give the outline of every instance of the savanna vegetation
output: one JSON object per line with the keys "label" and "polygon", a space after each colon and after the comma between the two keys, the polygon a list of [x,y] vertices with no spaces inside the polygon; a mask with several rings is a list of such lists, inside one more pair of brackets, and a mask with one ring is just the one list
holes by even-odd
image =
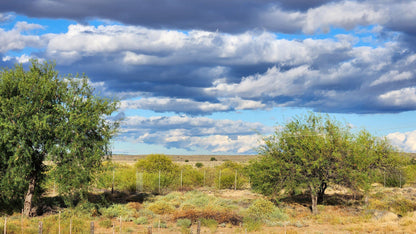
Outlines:
{"label": "savanna vegetation", "polygon": [[330,232],[416,232],[416,191],[414,187],[416,176],[416,160],[407,154],[398,152],[386,139],[376,137],[364,130],[358,131],[328,116],[311,113],[296,117],[276,129],[274,134],[266,137],[258,149],[258,156],[250,161],[238,162],[230,160],[222,161],[220,156],[188,157],[171,157],[159,154],[149,155],[132,163],[121,163],[111,159],[108,148],[111,137],[116,133],[118,122],[108,119],[115,110],[118,102],[97,96],[85,76],[59,76],[52,64],[33,61],[28,71],[20,65],[1,71],[0,82],[0,213],[3,217],[0,221],[0,230],[7,229],[7,233],[37,233],[38,222],[42,220],[44,233],[57,233],[60,229],[66,234],[70,228],[75,233],[88,233],[92,220],[98,233],[127,232],[145,232],[150,227],[157,228],[159,233],[190,233],[199,222],[203,233],[232,232],[242,233],[256,231],[267,233],[303,232],[308,233],[323,230]]}

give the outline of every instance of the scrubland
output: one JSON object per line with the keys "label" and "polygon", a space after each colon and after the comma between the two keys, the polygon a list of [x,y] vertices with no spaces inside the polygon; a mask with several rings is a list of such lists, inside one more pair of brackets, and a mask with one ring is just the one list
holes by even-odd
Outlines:
{"label": "scrubland", "polygon": [[[159,186],[159,172],[155,173],[148,171],[139,176],[135,162],[127,163],[116,156],[114,162],[106,164],[87,200],[80,201],[71,207],[66,207],[60,198],[54,191],[53,181],[49,181],[45,184],[46,194],[40,202],[38,216],[30,218],[25,218],[15,211],[5,214],[0,221],[0,230],[4,230],[5,217],[7,224],[7,233],[38,233],[39,221],[43,223],[43,233],[70,233],[90,233],[91,222],[94,222],[95,233],[147,233],[151,226],[153,233],[197,233],[198,221],[201,226],[201,233],[416,233],[416,188],[409,179],[400,187],[386,187],[382,184],[373,184],[369,193],[353,193],[345,188],[334,185],[329,185],[323,204],[318,206],[319,212],[316,216],[311,213],[309,196],[301,193],[297,195],[277,197],[267,197],[249,190],[249,179],[244,174],[244,163],[248,160],[242,156],[232,162],[217,156],[188,159],[184,156],[174,159],[173,174],[161,173],[161,190]],[[198,162],[203,163],[201,167],[195,167]]]}

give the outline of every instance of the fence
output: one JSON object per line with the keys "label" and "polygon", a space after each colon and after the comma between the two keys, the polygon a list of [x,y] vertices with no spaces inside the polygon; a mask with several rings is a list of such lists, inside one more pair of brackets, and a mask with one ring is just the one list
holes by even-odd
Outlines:
{"label": "fence", "polygon": [[159,171],[149,172],[119,168],[107,173],[107,178],[111,177],[111,181],[103,182],[97,187],[101,188],[122,191],[127,191],[139,193],[143,193],[147,192],[159,194],[164,194],[173,191],[181,191],[204,187],[216,189],[244,189],[249,188],[249,178],[244,173],[243,169],[227,168],[220,169],[216,168],[203,168],[199,169],[191,168],[185,168],[180,170],[170,171]]}
{"label": "fence", "polygon": [[[22,216],[20,229],[15,226],[13,222],[11,226],[10,223],[8,229],[8,221],[7,217],[4,218],[3,229],[3,234],[12,233],[40,233],[38,234],[47,233],[51,233],[51,232],[60,234],[67,233],[71,234],[74,233],[87,233],[94,234],[96,231],[96,225],[94,221],[89,222],[89,227],[84,226],[80,227],[74,227],[73,225],[72,218],[70,221],[70,226],[66,228],[61,227],[61,219],[59,214],[58,226],[58,230],[44,229],[44,221],[38,221],[37,228],[33,228],[34,225],[28,227],[23,225],[23,216]],[[123,229],[122,217],[120,217],[118,226],[113,222],[111,230],[98,230],[97,233],[114,233],[136,232],[152,234],[152,233],[155,228],[157,232],[160,232],[161,226],[159,220],[159,225],[156,227],[149,226],[145,227],[139,227],[135,229]],[[196,228],[189,228],[190,233],[193,233],[192,230],[195,230],[197,234],[201,234],[201,221],[196,222]]]}

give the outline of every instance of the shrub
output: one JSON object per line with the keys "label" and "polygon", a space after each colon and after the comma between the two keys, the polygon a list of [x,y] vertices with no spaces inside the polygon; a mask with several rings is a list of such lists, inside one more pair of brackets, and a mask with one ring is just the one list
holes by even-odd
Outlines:
{"label": "shrub", "polygon": [[175,209],[172,205],[165,201],[161,200],[160,200],[158,201],[157,201],[148,205],[147,208],[155,213],[160,215],[172,213]]}
{"label": "shrub", "polygon": [[210,161],[216,161],[218,160],[214,157],[212,157],[211,156]]}
{"label": "shrub", "polygon": [[198,168],[202,168],[204,166],[203,163],[198,162],[194,165]]}
{"label": "shrub", "polygon": [[252,218],[256,219],[263,219],[267,218],[271,215],[275,208],[274,204],[272,202],[265,199],[256,199],[252,204],[247,210],[247,215]]}
{"label": "shrub", "polygon": [[138,225],[148,224],[148,218],[146,217],[140,217],[136,219],[133,221],[133,222]]}
{"label": "shrub", "polygon": [[160,172],[158,171],[165,172],[169,172],[178,171],[178,166],[174,163],[172,161],[168,156],[161,154],[151,154],[144,159],[138,160],[136,164],[135,163],[136,168],[142,171],[156,173]]}
{"label": "shrub", "polygon": [[218,226],[218,222],[214,219],[210,219],[202,218],[200,219],[201,223],[201,226],[207,227],[212,231],[210,232],[214,233]]}
{"label": "shrub", "polygon": [[183,227],[187,228],[191,226],[192,222],[190,219],[184,218],[186,219],[178,219],[177,222],[177,226],[182,227]]}
{"label": "shrub", "polygon": [[185,162],[189,162],[188,158],[187,160],[186,158]]}
{"label": "shrub", "polygon": [[130,208],[125,205],[119,204],[114,204],[107,208],[101,208],[100,211],[102,214],[104,216],[108,218],[121,217],[122,217],[123,220],[128,220],[137,213],[136,212],[136,211]]}

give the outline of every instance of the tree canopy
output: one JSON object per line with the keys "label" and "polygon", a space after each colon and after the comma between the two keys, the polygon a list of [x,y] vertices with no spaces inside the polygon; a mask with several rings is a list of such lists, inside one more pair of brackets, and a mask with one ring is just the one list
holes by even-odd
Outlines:
{"label": "tree canopy", "polygon": [[374,137],[364,129],[355,134],[346,124],[342,124],[328,116],[323,116],[312,113],[307,115],[296,117],[285,125],[276,129],[274,134],[264,139],[264,143],[259,149],[260,158],[250,164],[248,168],[251,178],[252,188],[267,195],[278,195],[281,191],[292,192],[310,191],[313,213],[317,212],[316,206],[319,200],[322,200],[325,190],[329,184],[343,185],[356,191],[369,189],[370,184],[380,173],[396,171],[400,171],[400,160],[396,150],[390,145],[386,139]]}
{"label": "tree canopy", "polygon": [[68,76],[62,77],[55,69],[55,64],[48,62],[41,63],[33,60],[28,71],[18,64],[12,69],[3,69],[0,74],[0,191],[0,202],[7,203],[14,202],[20,205],[24,200],[24,213],[29,216],[33,197],[40,194],[40,185],[44,179],[48,161],[51,168],[50,174],[54,176],[60,192],[68,197],[85,192],[91,180],[96,169],[100,167],[103,157],[109,154],[109,143],[111,138],[115,133],[118,125],[117,121],[109,121],[108,117],[117,109],[117,102],[110,99],[96,96],[85,75]]}

